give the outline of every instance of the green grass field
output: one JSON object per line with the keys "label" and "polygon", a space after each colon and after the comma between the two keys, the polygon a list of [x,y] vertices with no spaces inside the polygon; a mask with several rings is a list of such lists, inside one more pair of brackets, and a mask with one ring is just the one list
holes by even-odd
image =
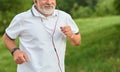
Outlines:
{"label": "green grass field", "polygon": [[[69,42],[67,42],[66,59],[65,62],[66,68],[66,72],[120,72],[120,16],[113,16],[111,17],[105,17],[95,18],[81,19],[77,19],[75,20],[79,27],[82,38],[82,42],[81,46],[76,47],[72,46],[71,46]],[[5,47],[1,41],[0,42],[0,72],[16,72],[16,65],[13,60],[13,58],[10,54],[9,52]]]}
{"label": "green grass field", "polygon": [[77,22],[80,29],[80,30],[82,37],[82,45],[80,46],[75,48],[75,47],[69,45],[67,49],[66,60],[66,72],[120,72],[120,16],[115,16],[113,17],[107,17],[86,19],[77,19],[76,22]]}

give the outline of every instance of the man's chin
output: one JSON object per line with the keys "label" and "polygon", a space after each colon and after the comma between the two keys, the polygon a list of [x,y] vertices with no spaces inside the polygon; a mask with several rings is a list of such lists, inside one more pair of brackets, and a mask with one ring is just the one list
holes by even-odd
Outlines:
{"label": "man's chin", "polygon": [[39,11],[44,14],[52,14],[53,13],[55,9],[53,8],[48,9],[50,8],[40,8]]}
{"label": "man's chin", "polygon": [[47,11],[45,12],[43,13],[45,14],[53,14],[53,11]]}
{"label": "man's chin", "polygon": [[54,11],[54,9],[44,10],[46,9],[43,10],[44,14],[52,14]]}
{"label": "man's chin", "polygon": [[45,11],[51,11],[55,9],[52,8],[44,8]]}

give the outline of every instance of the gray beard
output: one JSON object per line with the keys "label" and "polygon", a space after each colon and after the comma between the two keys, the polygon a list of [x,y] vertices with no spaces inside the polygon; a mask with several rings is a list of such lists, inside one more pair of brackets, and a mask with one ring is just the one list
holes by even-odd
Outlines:
{"label": "gray beard", "polygon": [[39,8],[39,11],[44,14],[52,14],[54,12],[55,8],[54,6],[53,9],[49,10],[45,10],[45,8]]}

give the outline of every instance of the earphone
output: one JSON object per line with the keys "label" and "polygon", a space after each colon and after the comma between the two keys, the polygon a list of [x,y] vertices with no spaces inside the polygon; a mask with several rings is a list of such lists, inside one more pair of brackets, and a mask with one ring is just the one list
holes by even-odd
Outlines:
{"label": "earphone", "polygon": [[[46,29],[47,29],[45,25],[43,24],[42,24],[45,29],[45,30],[51,37],[53,39],[51,41],[56,55],[58,61],[58,65],[60,72],[62,72],[62,69],[60,63],[60,58],[57,51],[54,40],[54,35],[56,30],[57,24],[59,17],[59,11],[58,13],[58,17],[55,23],[54,30],[53,28],[53,33],[52,34],[48,31]],[[34,17],[35,16],[32,10],[31,8],[31,13]],[[43,22],[42,18],[41,17],[41,22]]]}

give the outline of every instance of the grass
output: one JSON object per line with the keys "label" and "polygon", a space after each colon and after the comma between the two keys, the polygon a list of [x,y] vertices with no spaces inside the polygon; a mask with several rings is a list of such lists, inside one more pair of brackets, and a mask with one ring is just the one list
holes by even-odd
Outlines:
{"label": "grass", "polygon": [[[16,64],[15,64],[11,55],[7,49],[4,45],[2,41],[0,39],[0,56],[1,54],[0,59],[0,72],[16,72]],[[1,37],[0,36],[0,38],[1,38]]]}
{"label": "grass", "polygon": [[[65,59],[66,68],[66,72],[120,72],[120,16],[114,16],[110,17],[93,18],[83,19],[77,19],[75,20],[79,27],[82,38],[82,45],[77,47],[71,46],[68,41],[67,43],[66,60]],[[1,54],[0,61],[0,72],[16,72],[16,64],[14,62],[12,57],[9,52],[5,47],[1,41],[0,42],[0,56]]]}
{"label": "grass", "polygon": [[[119,22],[120,17],[119,16],[116,16],[112,17],[97,18],[85,19],[79,19],[75,20],[78,24],[82,37],[82,45],[78,47],[75,48],[75,47],[68,45],[70,46],[67,46],[66,63],[66,72],[120,72],[120,39],[120,20]],[[69,42],[68,43],[69,45]]]}

